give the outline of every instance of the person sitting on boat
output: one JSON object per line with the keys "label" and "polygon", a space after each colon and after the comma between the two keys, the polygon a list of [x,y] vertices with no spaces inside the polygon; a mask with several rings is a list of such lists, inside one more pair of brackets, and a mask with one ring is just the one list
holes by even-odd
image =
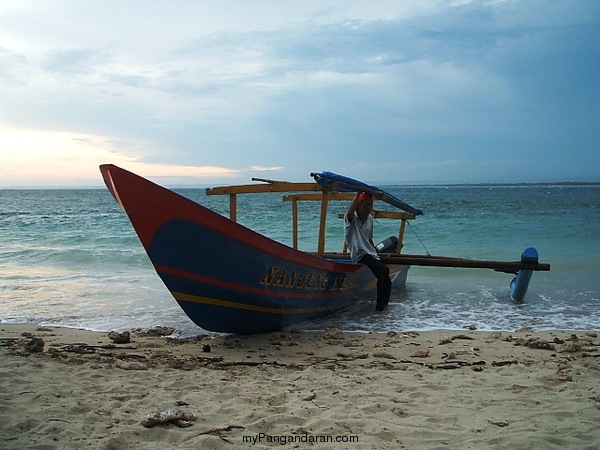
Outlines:
{"label": "person sitting on boat", "polygon": [[371,212],[373,205],[373,198],[371,194],[365,192],[361,192],[356,194],[345,216],[345,239],[349,248],[352,262],[366,264],[377,278],[377,300],[376,309],[380,311],[384,309],[389,302],[392,283],[389,274],[389,267],[380,260],[373,242],[373,219]]}

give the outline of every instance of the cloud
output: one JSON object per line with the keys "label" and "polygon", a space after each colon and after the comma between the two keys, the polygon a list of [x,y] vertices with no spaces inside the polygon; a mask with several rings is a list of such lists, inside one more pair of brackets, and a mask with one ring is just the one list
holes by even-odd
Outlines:
{"label": "cloud", "polygon": [[150,163],[145,163],[137,158],[134,151],[129,154],[124,150],[129,145],[125,142],[116,143],[105,137],[64,133],[0,128],[3,151],[0,155],[0,185],[4,187],[23,185],[32,187],[50,184],[54,186],[73,185],[100,185],[98,166],[104,163],[112,163],[147,177],[179,183],[185,180],[186,184],[228,179],[238,176],[239,170],[224,167]]}
{"label": "cloud", "polygon": [[70,48],[72,49],[57,50],[46,56],[41,65],[43,69],[55,75],[68,76],[84,75],[93,76],[96,68],[100,65],[105,64],[104,58],[101,52],[92,49],[88,49]]}
{"label": "cloud", "polygon": [[26,81],[29,75],[30,71],[27,58],[22,54],[0,46],[0,79],[3,85],[17,85],[15,86],[23,85]]}
{"label": "cloud", "polygon": [[[225,2],[127,3],[44,2],[32,10],[23,2],[9,2],[0,18],[3,34],[0,38],[0,125],[102,137],[140,163],[186,167],[227,167],[238,174],[250,167],[279,167],[285,178],[296,179],[325,166],[330,170],[365,173],[373,181],[407,175],[402,167],[412,166],[410,176],[430,183],[432,172],[423,169],[429,163],[451,160],[519,161],[524,151],[531,156],[527,163],[538,178],[544,175],[535,160],[555,161],[553,175],[569,167],[571,177],[593,177],[596,160],[588,152],[600,139],[592,118],[597,117],[600,98],[597,87],[600,29],[600,3],[592,1],[568,2],[534,1],[388,2],[306,1],[283,5],[278,2]],[[573,149],[571,160],[579,160],[580,169],[560,163],[565,148]],[[513,177],[509,170],[502,177]]]}
{"label": "cloud", "polygon": [[255,171],[280,171],[284,169],[284,167],[280,166],[252,166],[251,165],[250,170]]}

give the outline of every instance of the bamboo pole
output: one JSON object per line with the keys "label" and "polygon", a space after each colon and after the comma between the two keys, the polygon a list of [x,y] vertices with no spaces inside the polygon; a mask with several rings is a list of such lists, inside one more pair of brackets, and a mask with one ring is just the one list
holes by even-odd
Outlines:
{"label": "bamboo pole", "polygon": [[404,245],[403,240],[404,239],[406,223],[407,219],[402,219],[400,225],[398,240],[396,251],[396,254],[400,256],[402,249]]}
{"label": "bamboo pole", "polygon": [[426,256],[402,255],[391,255],[379,255],[383,263],[390,264],[404,264],[420,266],[448,267],[459,268],[471,268],[492,269],[498,271],[510,273],[515,273],[520,270],[550,271],[550,264],[542,263],[524,263],[520,261],[504,261],[476,260],[448,257]]}
{"label": "bamboo pole", "polygon": [[[387,264],[423,266],[458,268],[468,268],[491,269],[502,272],[515,273],[520,270],[546,271],[550,271],[551,266],[547,263],[529,263],[518,261],[505,261],[479,260],[462,258],[426,255],[413,255],[405,254],[401,255],[391,254],[380,254],[381,261]],[[348,254],[329,252],[319,256],[334,260],[337,259],[348,259]]]}
{"label": "bamboo pole", "polygon": [[324,189],[322,193],[322,197],[320,217],[319,233],[318,246],[318,254],[322,256],[325,252],[325,243],[326,225],[329,191],[326,189]]}
{"label": "bamboo pole", "polygon": [[230,216],[230,220],[237,222],[237,197],[235,193],[231,193],[229,194],[230,204],[230,213],[229,211]]}
{"label": "bamboo pole", "polygon": [[321,191],[321,187],[316,183],[306,183],[280,182],[274,181],[270,183],[256,184],[230,186],[226,186],[209,188],[205,189],[206,195],[240,194],[276,192],[292,192],[296,191],[313,192],[317,192]]}

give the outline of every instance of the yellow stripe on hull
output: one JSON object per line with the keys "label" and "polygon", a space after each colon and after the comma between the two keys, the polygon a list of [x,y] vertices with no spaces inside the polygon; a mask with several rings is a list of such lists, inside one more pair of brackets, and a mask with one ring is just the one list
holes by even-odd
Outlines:
{"label": "yellow stripe on hull", "polygon": [[345,303],[338,305],[307,308],[276,308],[260,306],[228,301],[178,292],[172,291],[171,293],[177,301],[181,301],[204,304],[214,306],[252,311],[273,314],[282,315],[307,314],[328,311],[333,311],[346,308],[351,305],[360,301],[360,300]]}

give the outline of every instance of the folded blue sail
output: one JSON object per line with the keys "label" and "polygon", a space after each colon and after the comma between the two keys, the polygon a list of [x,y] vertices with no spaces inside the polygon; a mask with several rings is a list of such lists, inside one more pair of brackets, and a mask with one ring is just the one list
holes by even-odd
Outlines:
{"label": "folded blue sail", "polygon": [[366,184],[362,182],[342,175],[327,171],[324,171],[319,173],[311,173],[311,175],[319,185],[326,186],[336,182],[337,186],[337,189],[341,191],[352,192],[357,192],[361,191],[371,193],[371,194],[381,196],[381,200],[414,215],[421,215],[423,214],[422,210],[415,208],[391,194],[383,190],[376,186]]}

